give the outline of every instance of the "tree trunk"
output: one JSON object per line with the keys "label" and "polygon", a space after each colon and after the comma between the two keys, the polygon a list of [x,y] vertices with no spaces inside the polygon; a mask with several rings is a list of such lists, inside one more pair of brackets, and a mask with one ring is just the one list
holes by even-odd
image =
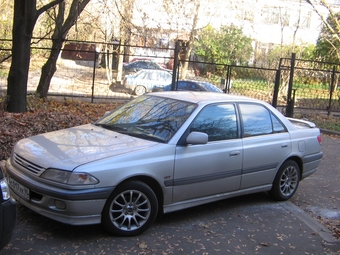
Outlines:
{"label": "tree trunk", "polygon": [[8,76],[7,91],[7,111],[12,112],[26,112],[27,96],[27,87],[28,75],[30,60],[30,46],[33,29],[37,15],[35,7],[36,5],[36,0],[29,0],[25,1],[19,0],[15,0],[14,5],[14,10],[13,29],[12,38],[13,42],[12,47],[12,61]]}
{"label": "tree trunk", "polygon": [[55,29],[52,38],[53,42],[51,52],[49,57],[47,61],[42,68],[42,72],[38,86],[36,91],[41,98],[47,98],[48,92],[50,86],[50,82],[53,76],[57,69],[56,66],[59,54],[61,50],[66,37],[68,32],[72,27],[81,13],[89,2],[91,0],[85,0],[81,1],[73,0],[70,10],[67,18],[64,23],[65,15],[65,3],[60,1],[59,6],[58,14],[57,16]]}
{"label": "tree trunk", "polygon": [[63,0],[55,0],[42,7],[38,11],[36,8],[36,0],[14,0],[14,7],[13,29],[12,34],[12,61],[8,76],[7,89],[7,111],[12,112],[25,112],[27,103],[27,85],[30,60],[30,47],[33,30],[36,23],[37,18],[45,11]]}
{"label": "tree trunk", "polygon": [[47,97],[50,84],[52,78],[57,69],[56,67],[57,59],[58,61],[58,56],[62,47],[62,40],[59,39],[58,41],[53,40],[52,49],[49,57],[47,61],[42,68],[42,71],[39,83],[36,91],[42,99]]}
{"label": "tree trunk", "polygon": [[199,12],[200,6],[200,0],[199,0],[197,4],[196,5],[196,10],[194,15],[193,22],[191,29],[190,36],[187,45],[187,51],[186,49],[184,60],[185,60],[183,65],[181,74],[180,79],[185,79],[188,71],[188,67],[189,61],[195,38],[196,30],[198,19]]}

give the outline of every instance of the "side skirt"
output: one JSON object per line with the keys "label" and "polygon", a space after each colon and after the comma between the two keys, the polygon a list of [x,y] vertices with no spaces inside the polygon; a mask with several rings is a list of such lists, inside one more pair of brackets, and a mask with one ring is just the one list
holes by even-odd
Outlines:
{"label": "side skirt", "polygon": [[168,213],[188,208],[200,205],[230,198],[254,193],[265,192],[270,190],[272,186],[272,184],[267,184],[269,185],[264,185],[259,187],[255,187],[247,189],[230,192],[228,193],[218,194],[206,197],[196,198],[194,199],[177,202],[172,204],[164,205],[163,208],[164,213]]}

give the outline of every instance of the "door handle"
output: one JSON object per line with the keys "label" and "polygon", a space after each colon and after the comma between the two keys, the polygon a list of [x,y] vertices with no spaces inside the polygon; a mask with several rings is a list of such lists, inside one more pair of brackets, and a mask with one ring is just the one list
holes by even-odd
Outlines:
{"label": "door handle", "polygon": [[232,151],[228,154],[233,157],[238,156],[240,155],[240,151]]}
{"label": "door handle", "polygon": [[288,144],[283,144],[282,143],[281,148],[287,148],[288,146]]}

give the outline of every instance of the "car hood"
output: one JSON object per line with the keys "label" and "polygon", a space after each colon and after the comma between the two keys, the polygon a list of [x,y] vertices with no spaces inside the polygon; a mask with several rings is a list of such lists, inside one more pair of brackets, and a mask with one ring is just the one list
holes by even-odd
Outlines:
{"label": "car hood", "polygon": [[72,170],[78,166],[87,163],[109,157],[128,153],[156,146],[158,143],[151,141],[141,139],[122,134],[99,127],[92,124],[89,124],[80,126],[42,134],[20,140],[16,145],[13,152],[26,160],[39,166],[45,168],[55,168],[67,170]]}

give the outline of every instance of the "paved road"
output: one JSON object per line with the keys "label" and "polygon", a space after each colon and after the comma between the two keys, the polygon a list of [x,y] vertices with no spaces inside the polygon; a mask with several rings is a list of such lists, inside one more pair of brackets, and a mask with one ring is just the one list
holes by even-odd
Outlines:
{"label": "paved road", "polygon": [[200,254],[204,255],[219,254],[299,254],[303,255],[310,254],[340,254],[340,242],[333,238],[331,232],[312,217],[335,222],[340,219],[340,201],[339,188],[340,171],[339,160],[340,138],[333,138],[329,136],[323,136],[323,143],[324,158],[318,172],[301,183],[297,194],[289,202],[274,202],[264,193],[255,194],[226,200],[173,213],[158,218],[154,225],[145,233],[137,237],[123,238],[109,235],[100,225],[90,226],[71,226],[58,223],[37,214],[19,205],[18,220],[14,235],[10,244],[3,249],[0,254],[4,255],[43,254],[79,254],[83,255],[116,254],[123,255],[136,254],[140,255],[149,254],[163,255],[172,254]]}

